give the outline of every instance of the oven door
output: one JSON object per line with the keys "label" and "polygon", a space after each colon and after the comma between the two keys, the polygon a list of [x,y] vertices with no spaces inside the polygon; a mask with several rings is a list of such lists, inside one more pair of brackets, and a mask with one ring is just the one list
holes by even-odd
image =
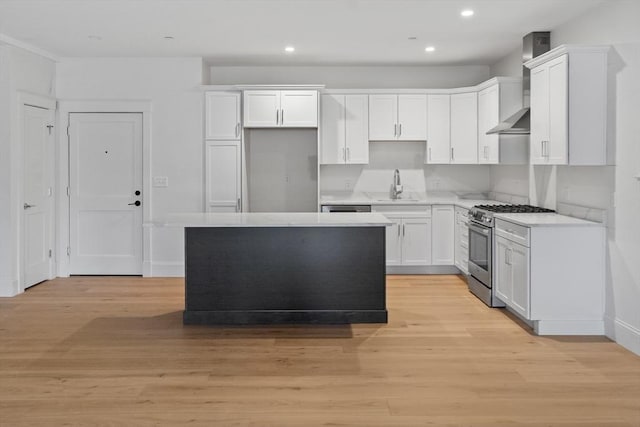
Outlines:
{"label": "oven door", "polygon": [[469,221],[469,262],[468,266],[470,274],[490,289],[492,285],[492,228],[475,223],[474,221]]}

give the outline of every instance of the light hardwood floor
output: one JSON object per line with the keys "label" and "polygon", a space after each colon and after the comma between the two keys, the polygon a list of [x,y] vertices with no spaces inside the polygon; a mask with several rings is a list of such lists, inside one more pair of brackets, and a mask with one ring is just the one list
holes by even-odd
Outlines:
{"label": "light hardwood floor", "polygon": [[602,337],[537,337],[504,310],[488,308],[470,294],[458,276],[388,276],[389,323],[385,325],[259,327],[206,327],[182,325],[183,279],[161,279],[80,277],[45,282],[17,297],[0,300],[0,426],[37,425],[98,425],[311,426],[315,425],[398,426],[446,425],[451,426],[640,426],[640,358]]}

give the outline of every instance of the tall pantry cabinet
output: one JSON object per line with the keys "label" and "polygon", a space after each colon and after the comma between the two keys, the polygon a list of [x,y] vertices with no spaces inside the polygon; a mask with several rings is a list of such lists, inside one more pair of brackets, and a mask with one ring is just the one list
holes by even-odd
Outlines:
{"label": "tall pantry cabinet", "polygon": [[205,212],[242,212],[241,181],[242,148],[241,97],[241,92],[217,91],[215,92],[205,92]]}

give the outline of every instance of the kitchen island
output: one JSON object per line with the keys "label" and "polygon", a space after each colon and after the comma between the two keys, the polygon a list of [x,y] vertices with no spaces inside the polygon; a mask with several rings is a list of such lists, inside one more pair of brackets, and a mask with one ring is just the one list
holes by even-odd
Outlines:
{"label": "kitchen island", "polygon": [[203,214],[178,214],[152,224],[156,226],[176,226],[185,228],[185,308],[183,318],[184,324],[250,324],[315,323],[322,324],[387,323],[385,283],[385,227],[391,223],[381,214],[368,213],[207,213]]}

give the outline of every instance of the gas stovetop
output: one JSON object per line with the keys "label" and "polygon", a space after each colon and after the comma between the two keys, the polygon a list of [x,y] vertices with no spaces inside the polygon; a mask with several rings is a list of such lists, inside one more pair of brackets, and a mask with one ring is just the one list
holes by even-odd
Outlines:
{"label": "gas stovetop", "polygon": [[487,204],[483,205],[475,205],[469,212],[469,217],[476,222],[489,226],[493,226],[493,219],[494,213],[552,213],[556,211],[550,209],[529,205],[507,204],[498,204],[490,205]]}

